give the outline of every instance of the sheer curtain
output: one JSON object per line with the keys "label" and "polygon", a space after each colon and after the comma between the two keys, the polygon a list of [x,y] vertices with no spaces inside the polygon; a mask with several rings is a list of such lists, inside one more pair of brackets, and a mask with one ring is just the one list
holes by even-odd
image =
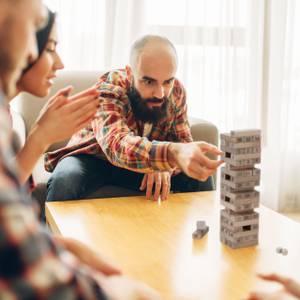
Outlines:
{"label": "sheer curtain", "polygon": [[299,26],[300,14],[298,0],[164,0],[77,0],[46,0],[46,4],[59,13],[59,30],[60,50],[67,69],[100,70],[123,67],[127,64],[130,46],[135,39],[143,34],[154,33],[166,36],[175,44],[179,55],[179,65],[178,76],[186,86],[188,98],[189,115],[213,121],[221,132],[237,128],[262,128],[263,135],[262,192],[262,202],[275,209],[285,210],[300,208],[299,173],[300,162],[299,151],[300,127],[297,115],[299,111],[300,39],[296,30]]}
{"label": "sheer curtain", "polygon": [[296,0],[280,0],[268,2],[269,22],[268,44],[269,52],[268,60],[266,69],[267,77],[267,91],[265,99],[267,103],[266,108],[266,118],[265,122],[266,132],[266,143],[263,153],[263,170],[264,194],[266,203],[270,206],[277,210],[284,211],[289,211],[300,210],[300,120],[299,116],[300,108],[300,38],[299,34],[300,22],[300,3]]}
{"label": "sheer curtain", "polygon": [[[264,25],[264,6],[262,0],[188,0],[184,1],[178,0],[153,0],[148,2],[148,31],[164,35],[170,38],[176,45],[179,55],[180,66],[178,75],[185,84],[187,89],[190,114],[210,120],[216,123],[221,131],[236,128],[259,127],[261,117],[260,112],[261,91],[263,31]],[[159,6],[164,11],[170,11],[170,13],[159,16],[156,12]]]}
{"label": "sheer curtain", "polygon": [[187,89],[188,95],[189,110],[191,115],[208,119],[217,124],[221,131],[235,128],[259,126],[261,117],[260,105],[261,89],[264,8],[263,1],[259,0],[154,0],[86,0],[83,4],[82,0],[46,0],[45,3],[58,12],[60,51],[67,69],[99,70],[123,67],[128,63],[129,52],[130,46],[135,39],[143,34],[154,33],[166,36],[175,44],[179,55],[179,64],[178,76],[184,83]]}
{"label": "sheer curtain", "polygon": [[67,69],[82,70],[100,70],[123,67],[127,63],[130,46],[137,37],[142,35],[144,31],[144,24],[145,4],[144,0],[44,0],[45,4],[58,13],[59,50]]}

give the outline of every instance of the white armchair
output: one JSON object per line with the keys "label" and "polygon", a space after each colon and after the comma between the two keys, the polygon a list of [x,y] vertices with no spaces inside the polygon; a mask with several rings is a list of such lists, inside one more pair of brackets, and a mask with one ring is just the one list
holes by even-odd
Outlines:
{"label": "white armchair", "polygon": [[[61,71],[55,83],[49,96],[42,99],[38,98],[26,93],[20,94],[17,98],[13,100],[13,105],[14,110],[13,115],[13,120],[15,135],[16,147],[20,147],[20,145],[24,144],[25,138],[32,125],[46,101],[60,89],[69,85],[74,86],[74,93],[76,93],[94,85],[99,77],[103,73],[94,71]],[[218,131],[216,126],[209,122],[202,120],[191,118],[190,121],[192,133],[194,140],[202,140],[218,146]],[[37,189],[34,192],[34,196],[41,202],[45,201],[46,184],[51,174],[45,171],[43,157],[41,157],[33,172],[33,177],[37,185]],[[122,196],[133,195],[133,192],[122,188],[108,186],[100,189],[92,195],[88,198]],[[48,150],[54,150],[64,146],[68,140],[52,145]]]}

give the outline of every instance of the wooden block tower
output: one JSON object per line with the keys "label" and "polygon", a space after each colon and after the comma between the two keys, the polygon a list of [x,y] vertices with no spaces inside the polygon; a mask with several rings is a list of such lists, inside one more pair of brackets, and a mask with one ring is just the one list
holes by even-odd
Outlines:
{"label": "wooden block tower", "polygon": [[221,150],[225,153],[222,158],[225,162],[225,166],[221,170],[221,203],[225,208],[221,210],[220,229],[220,236],[221,242],[233,248],[238,248],[252,246],[258,244],[259,221],[259,214],[253,210],[259,206],[259,192],[254,188],[260,184],[260,169],[255,168],[255,164],[259,164],[261,159],[261,134],[260,130],[237,130],[225,134],[221,134]]}

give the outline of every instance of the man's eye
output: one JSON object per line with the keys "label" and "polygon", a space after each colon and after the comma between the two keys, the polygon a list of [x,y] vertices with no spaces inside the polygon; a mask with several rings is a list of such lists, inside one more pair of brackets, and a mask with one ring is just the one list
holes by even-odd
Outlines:
{"label": "man's eye", "polygon": [[169,80],[164,83],[167,85],[171,85],[173,83],[173,79]]}
{"label": "man's eye", "polygon": [[144,82],[146,85],[150,85],[154,82],[151,80],[144,80]]}

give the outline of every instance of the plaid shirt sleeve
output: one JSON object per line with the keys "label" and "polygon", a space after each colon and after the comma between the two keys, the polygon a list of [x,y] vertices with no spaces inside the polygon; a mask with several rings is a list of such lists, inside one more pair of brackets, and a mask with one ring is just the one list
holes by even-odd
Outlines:
{"label": "plaid shirt sleeve", "polygon": [[77,264],[68,262],[64,259],[67,252],[60,251],[56,246],[48,233],[41,226],[37,220],[33,206],[32,201],[20,185],[18,181],[13,163],[11,147],[11,130],[9,126],[7,111],[1,103],[1,93],[0,96],[0,299],[107,299],[97,282],[93,278],[92,273],[86,268]]}
{"label": "plaid shirt sleeve", "polygon": [[125,104],[128,99],[121,91],[119,94],[117,88],[113,88],[110,84],[102,85],[100,97],[100,105],[97,118],[93,121],[92,125],[96,139],[107,158],[111,163],[119,167],[125,168],[136,172],[145,173],[156,171],[170,171],[173,169],[168,162],[167,153],[169,142],[155,141],[150,141],[145,137],[141,137],[134,134],[127,125]]}

